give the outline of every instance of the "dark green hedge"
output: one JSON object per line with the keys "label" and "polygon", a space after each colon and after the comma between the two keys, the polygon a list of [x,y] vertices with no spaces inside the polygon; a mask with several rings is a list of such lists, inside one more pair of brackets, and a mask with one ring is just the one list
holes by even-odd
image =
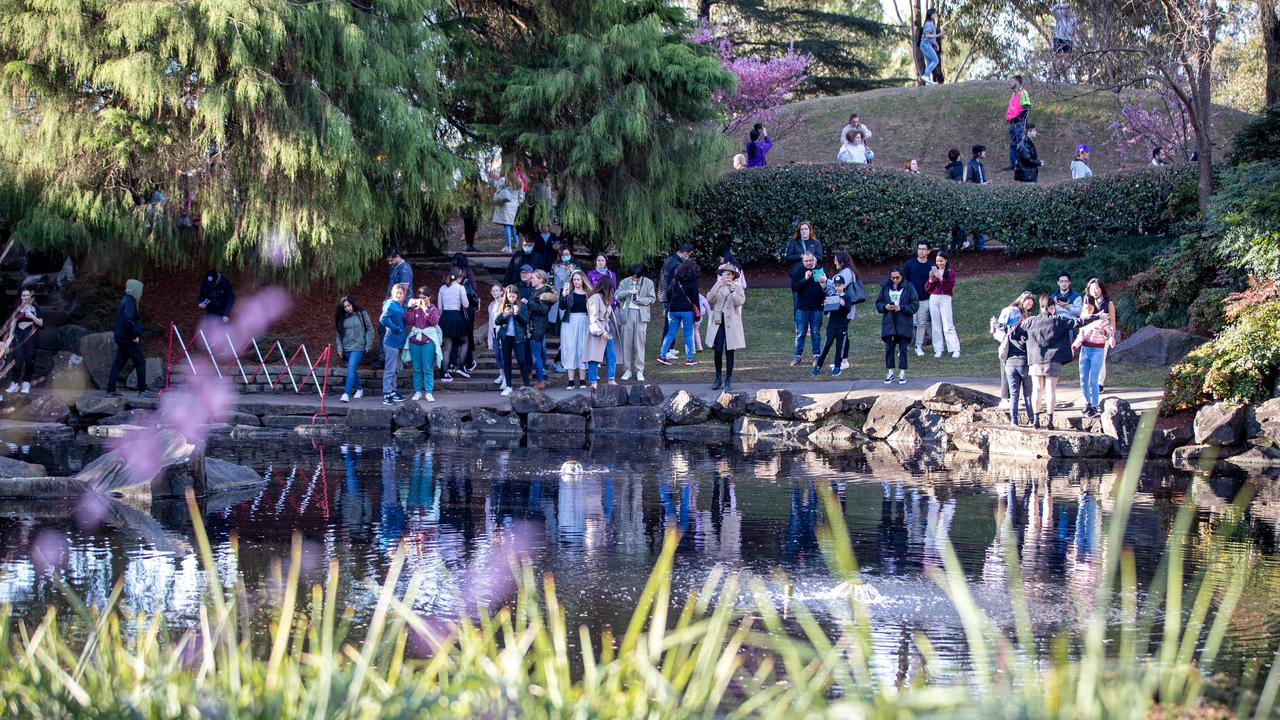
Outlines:
{"label": "dark green hedge", "polygon": [[1125,172],[1054,185],[1034,186],[979,186],[908,174],[894,168],[846,164],[780,166],[731,172],[689,200],[686,207],[699,217],[698,233],[690,239],[705,258],[731,244],[740,262],[749,263],[779,257],[795,225],[802,220],[810,220],[828,253],[835,249],[849,249],[858,261],[871,262],[910,255],[917,239],[945,243],[955,222],[1003,242],[1011,254],[1040,251],[1075,252],[1120,237],[1158,233],[1166,229],[1166,200],[1178,182],[1194,181],[1196,167],[1189,165]]}

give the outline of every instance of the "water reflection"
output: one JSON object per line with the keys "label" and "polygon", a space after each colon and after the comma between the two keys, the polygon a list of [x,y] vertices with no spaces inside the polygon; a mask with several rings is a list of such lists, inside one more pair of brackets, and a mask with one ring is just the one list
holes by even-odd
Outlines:
{"label": "water reflection", "polygon": [[[980,458],[778,452],[775,448],[674,445],[629,440],[583,448],[534,448],[485,444],[351,444],[339,446],[215,444],[210,453],[260,468],[268,484],[244,497],[218,499],[203,507],[221,577],[229,584],[239,578],[255,597],[271,598],[272,563],[286,562],[293,533],[304,537],[302,571],[307,582],[322,582],[328,562],[337,562],[343,577],[339,599],[360,621],[369,617],[397,546],[408,548],[402,593],[414,574],[425,579],[411,605],[426,616],[455,617],[479,604],[493,608],[512,596],[511,557],[528,558],[537,572],[553,574],[572,625],[625,625],[668,529],[681,533],[674,573],[676,599],[699,587],[716,564],[763,580],[784,612],[801,600],[828,626],[847,614],[848,601],[824,564],[818,533],[824,511],[819,490],[831,489],[842,509],[865,581],[874,590],[873,623],[877,669],[888,681],[905,681],[921,666],[911,638],[922,632],[949,663],[965,666],[964,640],[957,617],[930,572],[943,566],[944,538],[953,548],[977,601],[1001,626],[1013,626],[1007,588],[1007,551],[1018,552],[1035,632],[1042,640],[1081,622],[1109,552],[1102,533],[1122,465],[1109,463],[990,464]],[[195,622],[206,580],[191,552],[184,508],[156,505],[149,516],[114,512],[100,528],[77,528],[69,508],[11,504],[0,509],[0,603],[12,604],[17,617],[34,617],[45,604],[62,602],[54,581],[38,567],[37,538],[49,531],[67,539],[61,574],[81,597],[100,606],[119,581],[126,609],[164,612],[176,624]],[[1125,543],[1134,550],[1142,586],[1151,580],[1178,507],[1186,498],[1198,503],[1188,572],[1229,573],[1231,563],[1207,564],[1208,541],[1234,521],[1227,549],[1252,567],[1250,582],[1226,648],[1240,658],[1262,656],[1277,635],[1279,586],[1273,498],[1263,497],[1238,514],[1229,504],[1244,480],[1220,473],[1199,479],[1154,466],[1145,470]]]}

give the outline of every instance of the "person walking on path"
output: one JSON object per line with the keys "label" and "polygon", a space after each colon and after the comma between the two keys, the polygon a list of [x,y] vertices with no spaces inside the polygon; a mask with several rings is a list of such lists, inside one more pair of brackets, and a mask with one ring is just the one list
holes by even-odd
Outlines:
{"label": "person walking on path", "polygon": [[1021,324],[1027,331],[1027,350],[1029,370],[1033,381],[1032,410],[1032,427],[1040,428],[1041,406],[1043,401],[1047,418],[1044,428],[1053,429],[1053,418],[1056,401],[1057,384],[1061,374],[1062,366],[1072,361],[1071,332],[1086,321],[1058,312],[1058,306],[1046,295],[1041,295],[1039,300],[1040,314],[1023,320]]}
{"label": "person walking on path", "polygon": [[1025,183],[1036,183],[1038,179],[1038,172],[1043,163],[1038,157],[1038,152],[1035,146],[1034,139],[1037,135],[1036,126],[1032,123],[1026,123],[1025,132],[1017,147],[1016,160],[1017,165],[1014,175],[1015,181]]}
{"label": "person walking on path", "polygon": [[823,259],[823,248],[810,222],[806,220],[798,224],[785,248],[784,259],[791,269],[801,262],[803,255],[808,253],[813,255],[817,263],[821,263]]}
{"label": "person walking on path", "polygon": [[726,263],[719,266],[717,280],[706,295],[710,307],[705,343],[714,349],[715,380],[712,386],[712,390],[723,389],[731,391],[736,351],[745,348],[745,334],[742,317],[742,308],[745,302],[745,287],[740,284],[736,265]]}
{"label": "person walking on path", "polygon": [[1067,79],[1066,69],[1069,68],[1074,47],[1074,36],[1077,19],[1069,3],[1064,0],[1053,5],[1050,9],[1050,13],[1056,21],[1053,29],[1051,49],[1054,56],[1053,64],[1057,77]]}
{"label": "person walking on path", "polygon": [[944,174],[947,180],[958,182],[963,182],[965,178],[965,163],[960,160],[960,151],[956,148],[950,148],[947,153],[948,162],[944,167]]}
{"label": "person walking on path", "polygon": [[502,396],[509,396],[514,386],[513,367],[513,354],[521,372],[522,386],[529,387],[529,374],[524,347],[528,341],[528,310],[521,298],[519,289],[514,285],[508,285],[504,290],[495,322],[496,336],[501,349],[500,366],[504,375],[504,381],[501,392]]}
{"label": "person walking on path", "polygon": [[985,166],[982,160],[985,158],[986,146],[978,144],[971,147],[971,159],[969,160],[965,169],[965,182],[983,185],[991,184],[985,173]]}
{"label": "person walking on path", "polygon": [[941,61],[938,54],[939,48],[938,40],[942,35],[937,26],[936,10],[931,8],[927,11],[919,33],[919,48],[924,60],[924,70],[920,78],[925,85],[935,85],[932,75]]}
{"label": "person walking on path", "polygon": [[837,274],[831,281],[835,293],[827,297],[827,337],[821,353],[815,360],[811,373],[813,377],[818,377],[829,353],[835,346],[835,354],[832,361],[831,372],[832,377],[839,376],[843,369],[843,364],[847,355],[848,343],[847,333],[854,300],[853,289],[848,282],[845,275]]}
{"label": "person walking on path", "polygon": [[363,398],[363,388],[359,378],[359,366],[364,357],[372,351],[377,334],[368,313],[360,308],[352,296],[344,296],[339,300],[335,313],[336,345],[346,364],[347,372],[341,402],[349,402],[353,395],[357,399]]}
{"label": "person walking on path", "polygon": [[944,352],[943,341],[945,341],[945,350],[950,351],[953,358],[960,358],[960,344],[953,317],[953,296],[956,279],[956,273],[949,268],[949,255],[944,249],[935,254],[934,265],[926,282],[925,289],[928,295],[929,314],[932,320],[932,335],[934,339],[934,358],[941,358]]}
{"label": "person walking on path", "polygon": [[624,382],[632,379],[633,375],[638,382],[644,382],[645,355],[647,340],[647,327],[651,317],[651,306],[655,303],[656,295],[653,281],[643,276],[644,266],[638,263],[630,267],[631,275],[620,282],[614,299],[619,308],[619,334],[618,343],[623,371],[621,378]]}
{"label": "person walking on path", "polygon": [[1088,163],[1091,153],[1091,147],[1084,144],[1076,145],[1076,153],[1070,167],[1072,179],[1081,179],[1093,177],[1093,172]]}
{"label": "person walking on path", "polygon": [[389,278],[386,299],[391,297],[393,288],[397,285],[402,285],[412,288],[413,276],[412,266],[404,260],[398,248],[392,247],[385,252],[385,258],[389,267]]}
{"label": "person walking on path", "polygon": [[146,398],[156,398],[155,393],[148,389],[146,379],[146,362],[141,343],[142,323],[140,317],[139,307],[144,288],[143,283],[135,279],[129,279],[126,283],[124,295],[117,305],[113,330],[113,335],[116,346],[116,353],[111,366],[106,389],[107,396],[116,396],[117,378],[127,362],[132,362],[135,371],[139,397]]}
{"label": "person walking on path", "polygon": [[[931,248],[928,242],[921,241],[916,244],[917,255],[902,265],[901,272],[914,289],[920,305],[918,311],[913,314],[914,334],[914,348],[916,356],[924,356],[924,344],[929,338],[931,327],[930,321],[929,296],[926,286],[932,270]],[[941,338],[934,334],[934,343],[941,343]]]}
{"label": "person walking on path", "polygon": [[494,189],[492,221],[502,228],[504,236],[503,253],[513,253],[518,242],[515,224],[516,216],[524,199],[525,193],[523,184],[512,171],[504,175],[492,177],[490,182]]}
{"label": "person walking on path", "polygon": [[907,347],[913,336],[913,316],[921,305],[914,286],[905,280],[901,269],[893,267],[886,282],[882,283],[876,303],[876,309],[882,316],[881,336],[885,346],[885,358],[886,372],[884,384],[893,383],[896,356],[899,384],[905,384],[908,365],[908,354]]}
{"label": "person walking on path", "polygon": [[197,306],[205,311],[207,317],[219,317],[225,322],[229,321],[231,312],[235,301],[235,296],[230,280],[219,271],[210,269],[206,274],[201,286],[197,302]]}
{"label": "person walking on path", "polygon": [[748,168],[767,166],[766,157],[773,144],[764,126],[757,122],[749,134],[749,139],[745,146]]}
{"label": "person walking on path", "polygon": [[617,335],[616,322],[614,311],[613,282],[609,275],[601,275],[599,283],[593,284],[588,300],[588,333],[585,343],[583,353],[587,363],[587,379],[593,391],[597,389],[600,376],[601,363],[604,365],[604,374],[609,385],[616,385],[616,357],[614,341]]}
{"label": "person walking on path", "polygon": [[[1105,390],[1109,352],[1118,342],[1120,329],[1117,323],[1116,305],[1110,298],[1099,278],[1091,278],[1086,287],[1084,305],[1081,312],[1081,317],[1086,320],[1101,314],[1105,317],[1111,332],[1110,336],[1104,346],[1098,376],[1097,388],[1099,394]],[[1095,408],[1100,407],[1099,403],[1095,403]],[[1090,312],[1090,300],[1092,309]]]}
{"label": "person walking on path", "polygon": [[1019,399],[1022,403],[1029,422],[1034,418],[1031,402],[1032,384],[1027,357],[1027,331],[1022,321],[1034,316],[1036,299],[1034,293],[1024,292],[1011,305],[1002,311],[999,321],[999,329],[1004,335],[999,352],[1003,377],[1002,387],[1008,396],[1011,426],[1019,425]]}
{"label": "person walking on path", "polygon": [[546,338],[551,325],[550,318],[553,311],[558,308],[558,296],[547,282],[547,274],[541,270],[535,270],[532,280],[533,292],[526,302],[528,314],[529,356],[534,378],[534,386],[540,390],[545,389],[545,380],[547,364],[546,349]]}
{"label": "person walking on path", "polygon": [[13,364],[10,376],[11,381],[5,393],[11,394],[18,392],[30,394],[30,382],[34,376],[37,347],[37,333],[44,323],[34,299],[34,292],[29,288],[22,288],[20,295],[20,303],[15,311],[9,328],[10,344],[10,352]]}
{"label": "person walking on path", "polygon": [[453,382],[452,372],[457,372],[467,378],[467,370],[458,364],[465,361],[471,341],[471,329],[467,326],[464,313],[471,305],[471,301],[456,269],[451,269],[446,276],[444,285],[439,289],[437,303],[440,310],[439,328],[443,337],[442,351],[445,370],[442,377],[443,382]]}
{"label": "person walking on path", "polygon": [[560,310],[563,315],[561,341],[561,360],[567,375],[568,388],[572,389],[586,386],[586,361],[583,354],[585,344],[587,339],[589,322],[587,301],[591,288],[584,273],[579,270],[572,273],[569,281],[561,291],[560,302]]}
{"label": "person walking on path", "polygon": [[397,373],[400,366],[401,354],[407,344],[407,331],[404,305],[409,287],[403,285],[396,285],[392,289],[390,298],[384,301],[379,323],[383,330],[383,357],[384,361],[382,385],[383,405],[393,405],[407,400],[397,392]]}
{"label": "person walking on path", "polygon": [[442,364],[442,354],[439,350],[442,343],[442,337],[439,327],[440,310],[432,301],[429,288],[424,286],[418,289],[416,298],[410,301],[405,317],[408,339],[407,347],[412,365],[411,374],[414,391],[412,400],[416,401],[424,399],[428,402],[434,402],[434,377],[437,366]]}
{"label": "person walking on path", "polygon": [[1081,330],[1071,346],[1079,354],[1080,363],[1079,368],[1081,388],[1085,406],[1083,414],[1087,417],[1095,417],[1100,411],[1100,399],[1099,378],[1107,349],[1113,337],[1113,327],[1107,312],[1099,312],[1095,306],[1096,298],[1086,297],[1083,318],[1099,318]]}
{"label": "person walking on path", "polygon": [[821,274],[821,269],[817,267],[817,258],[811,253],[806,252],[802,257],[801,263],[791,270],[791,288],[796,299],[795,304],[794,319],[796,330],[794,356],[790,365],[797,366],[801,364],[806,335],[810,336],[812,355],[815,359],[820,353],[822,330],[823,307],[826,295],[824,285],[814,278]]}
{"label": "person walking on path", "polygon": [[1011,171],[1017,167],[1017,149],[1024,136],[1031,107],[1030,95],[1023,86],[1023,79],[1021,75],[1014,75],[1010,81],[1011,93],[1005,115],[1005,120],[1009,127],[1009,165],[1002,170]]}
{"label": "person walking on path", "polygon": [[658,362],[665,365],[672,364],[667,355],[673,344],[677,332],[683,332],[685,348],[685,366],[695,366],[693,336],[695,325],[698,319],[698,282],[700,271],[696,262],[690,259],[682,262],[676,270],[671,290],[669,310],[670,321],[661,346]]}

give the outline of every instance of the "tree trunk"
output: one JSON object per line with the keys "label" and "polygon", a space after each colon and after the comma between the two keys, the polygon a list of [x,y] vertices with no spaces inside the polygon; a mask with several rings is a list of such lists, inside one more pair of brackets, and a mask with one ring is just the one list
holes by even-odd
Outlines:
{"label": "tree trunk", "polygon": [[943,55],[944,41],[940,38],[936,40],[936,51],[939,58],[939,62],[934,71],[931,77],[935,82],[940,84],[945,82],[945,78],[943,68]]}
{"label": "tree trunk", "polygon": [[715,1],[713,0],[698,0],[697,12],[697,16],[699,19],[709,21],[711,8]]}
{"label": "tree trunk", "polygon": [[910,25],[908,29],[908,42],[913,61],[914,71],[914,77],[919,78],[923,73],[925,61],[919,47],[919,38],[916,33],[922,22],[921,0],[910,0]]}
{"label": "tree trunk", "polygon": [[1280,101],[1280,2],[1276,0],[1256,0],[1260,18],[1260,29],[1264,45],[1265,65],[1265,102],[1268,107]]}

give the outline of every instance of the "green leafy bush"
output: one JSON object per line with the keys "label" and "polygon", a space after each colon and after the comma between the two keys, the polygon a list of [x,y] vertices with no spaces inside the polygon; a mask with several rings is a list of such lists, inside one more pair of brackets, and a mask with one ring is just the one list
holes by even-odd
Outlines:
{"label": "green leafy bush", "polygon": [[1166,328],[1179,328],[1187,326],[1190,320],[1189,309],[1204,290],[1241,285],[1235,277],[1219,277],[1220,260],[1215,244],[1201,232],[1185,236],[1153,261],[1150,268],[1133,276],[1129,286],[1137,311],[1145,315],[1151,324]]}
{"label": "green leafy bush", "polygon": [[1247,122],[1234,136],[1231,144],[1233,152],[1231,159],[1232,164],[1243,164],[1266,160],[1280,160],[1280,102],[1270,106]]}
{"label": "green leafy bush", "polygon": [[1251,402],[1268,398],[1280,372],[1280,298],[1272,297],[1257,304],[1238,308],[1230,318],[1231,322],[1217,337],[1193,351],[1180,363],[1173,368],[1166,382],[1162,411],[1173,412],[1195,408],[1210,402],[1222,400]]}
{"label": "green leafy bush", "polygon": [[1168,227],[1167,199],[1177,184],[1196,171],[1189,165],[1120,173],[1052,186],[985,187],[911,175],[896,169],[857,165],[788,165],[732,172],[688,200],[686,208],[698,216],[698,232],[688,239],[707,257],[731,244],[739,260],[748,263],[778,257],[797,223],[809,219],[827,250],[847,249],[859,260],[872,262],[909,255],[917,240],[945,241],[955,223],[1003,242],[1010,253],[1047,252],[1079,252],[1116,238],[1159,233]]}
{"label": "green leafy bush", "polygon": [[1046,257],[1039,261],[1031,289],[1036,293],[1057,291],[1057,280],[1064,272],[1070,275],[1077,290],[1083,292],[1085,284],[1089,278],[1096,277],[1105,282],[1125,280],[1149,267],[1153,257],[1172,245],[1175,239],[1132,236],[1118,239],[1090,249],[1082,256],[1077,258],[1060,258]]}
{"label": "green leafy bush", "polygon": [[1212,335],[1221,331],[1226,324],[1225,312],[1223,307],[1223,303],[1230,293],[1226,288],[1204,288],[1188,308],[1188,329],[1196,333],[1204,335]]}
{"label": "green leafy bush", "polygon": [[1280,279],[1280,160],[1239,164],[1220,173],[1205,225],[1216,234],[1215,241],[1224,264],[1263,279]]}

